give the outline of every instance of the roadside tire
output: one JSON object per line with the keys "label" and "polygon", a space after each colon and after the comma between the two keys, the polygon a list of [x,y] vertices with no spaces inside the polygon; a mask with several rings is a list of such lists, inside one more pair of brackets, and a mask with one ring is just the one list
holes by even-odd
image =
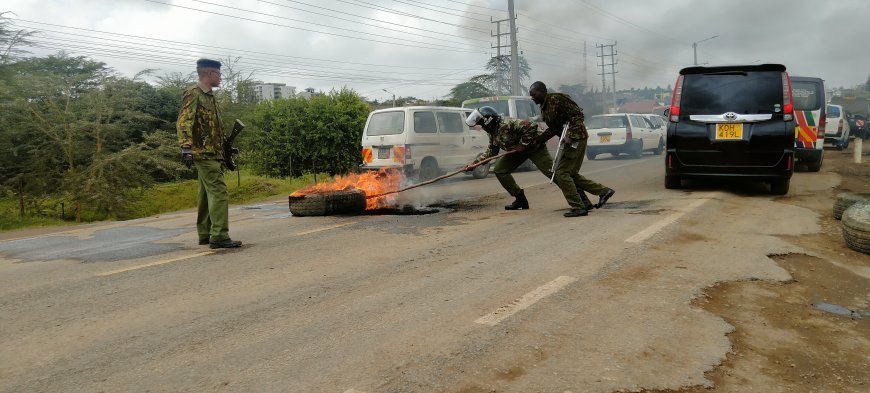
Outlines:
{"label": "roadside tire", "polygon": [[419,170],[418,177],[418,181],[422,182],[430,180],[436,177],[438,170],[437,163],[432,158],[428,158],[423,161]]}
{"label": "roadside tire", "polygon": [[666,175],[665,178],[665,188],[668,189],[677,189],[681,188],[681,178],[676,176],[670,176]]}
{"label": "roadside tire", "polygon": [[293,216],[320,216],[338,214],[358,213],[366,210],[366,194],[361,190],[353,190],[329,192],[324,194],[312,194],[301,196],[289,196],[289,209]]}
{"label": "roadside tire", "polygon": [[665,141],[661,138],[660,138],[658,146],[653,150],[653,154],[656,155],[661,155],[663,152],[665,147],[664,142]]}
{"label": "roadside tire", "polygon": [[632,148],[630,152],[630,156],[635,159],[641,158],[643,150],[643,145],[642,141],[637,141],[640,143],[636,143]]}
{"label": "roadside tire", "polygon": [[841,220],[844,212],[846,210],[853,205],[859,202],[870,202],[870,193],[854,193],[848,192],[839,194],[833,206],[833,213],[836,220]]}
{"label": "roadside tire", "polygon": [[477,179],[481,179],[486,178],[489,173],[491,165],[491,163],[487,163],[487,164],[476,167],[472,170],[472,174],[473,178]]}
{"label": "roadside tire", "polygon": [[787,194],[790,186],[790,179],[786,179],[784,180],[778,180],[772,181],[770,186],[771,190],[771,194],[776,195],[783,195]]}
{"label": "roadside tire", "polygon": [[597,153],[594,153],[590,151],[587,151],[586,154],[587,159],[590,160],[595,160],[597,156]]}
{"label": "roadside tire", "polygon": [[843,235],[848,247],[859,252],[870,254],[870,202],[859,202],[846,209],[842,216],[843,228]]}

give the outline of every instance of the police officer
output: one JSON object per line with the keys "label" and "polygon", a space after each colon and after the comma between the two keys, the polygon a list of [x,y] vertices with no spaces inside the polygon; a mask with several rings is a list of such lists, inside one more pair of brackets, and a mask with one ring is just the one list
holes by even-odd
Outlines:
{"label": "police officer", "polygon": [[505,206],[505,210],[512,210],[529,209],[529,203],[524,194],[524,190],[519,187],[511,173],[527,159],[533,162],[548,179],[551,175],[552,159],[544,144],[540,143],[541,137],[537,124],[526,120],[503,119],[492,107],[485,106],[473,111],[465,121],[471,127],[479,125],[487,132],[490,141],[488,148],[485,153],[466,166],[466,170],[470,170],[470,166],[487,158],[497,155],[500,149],[515,152],[497,160],[493,168],[494,173],[501,184],[515,199],[511,204]]}
{"label": "police officer", "polygon": [[[545,141],[557,135],[561,136],[563,125],[568,124],[567,135],[563,138],[564,152],[556,170],[555,180],[572,209],[567,215],[578,216],[586,216],[589,209],[602,207],[614,194],[614,190],[586,178],[579,174],[586,150],[588,135],[584,122],[584,115],[582,110],[569,96],[559,93],[548,93],[546,85],[542,82],[538,81],[532,84],[529,93],[535,103],[540,106],[542,113],[542,119],[550,127],[542,134],[541,141]],[[599,202],[593,206],[584,193],[588,192],[599,196]]]}
{"label": "police officer", "polygon": [[178,138],[181,149],[182,162],[189,168],[196,167],[199,182],[197,228],[200,246],[208,244],[212,249],[241,247],[242,242],[233,240],[229,237],[228,221],[228,195],[223,173],[223,146],[226,136],[223,132],[219,109],[212,89],[219,86],[221,79],[220,62],[208,59],[198,59],[197,64],[198,83],[185,91],[177,123]]}

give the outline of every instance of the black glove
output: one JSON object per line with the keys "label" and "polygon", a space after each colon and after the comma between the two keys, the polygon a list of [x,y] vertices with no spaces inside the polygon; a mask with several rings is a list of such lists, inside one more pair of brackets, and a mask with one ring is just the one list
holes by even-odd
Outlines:
{"label": "black glove", "polygon": [[182,148],[181,156],[181,160],[184,165],[189,169],[191,169],[193,165],[194,161],[192,150],[187,148]]}

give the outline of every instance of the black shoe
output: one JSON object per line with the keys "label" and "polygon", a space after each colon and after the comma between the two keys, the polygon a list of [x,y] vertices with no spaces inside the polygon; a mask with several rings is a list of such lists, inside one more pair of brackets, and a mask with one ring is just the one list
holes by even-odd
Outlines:
{"label": "black shoe", "polygon": [[595,208],[601,208],[615,193],[616,192],[612,189],[608,188],[607,192],[603,195],[599,196],[599,201],[597,205],[595,205]]}
{"label": "black shoe", "polygon": [[234,248],[241,247],[242,243],[241,241],[235,241],[230,239],[226,239],[221,241],[215,242],[210,242],[209,245],[211,249],[226,248]]}
{"label": "black shoe", "polygon": [[569,212],[563,213],[564,217],[574,217],[587,216],[589,212],[585,209],[581,208],[572,208]]}
{"label": "black shoe", "polygon": [[589,199],[586,194],[583,190],[578,189],[578,192],[580,196],[580,198],[585,207],[586,211],[592,210],[595,206]]}
{"label": "black shoe", "polygon": [[198,245],[209,245],[210,243],[210,242],[209,238],[205,238],[203,239],[199,239]]}
{"label": "black shoe", "polygon": [[529,205],[528,201],[525,196],[523,190],[520,190],[515,196],[515,201],[509,205],[505,205],[505,210],[512,210],[529,209]]}

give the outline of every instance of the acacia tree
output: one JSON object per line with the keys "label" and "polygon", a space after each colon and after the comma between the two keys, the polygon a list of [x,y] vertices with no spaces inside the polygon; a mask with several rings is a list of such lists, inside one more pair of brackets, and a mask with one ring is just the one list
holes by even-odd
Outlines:
{"label": "acacia tree", "polygon": [[[493,57],[485,64],[486,73],[473,76],[466,82],[460,83],[451,89],[450,97],[451,101],[460,103],[467,99],[495,95],[510,95],[512,90],[511,81],[511,62],[509,54]],[[520,79],[520,87],[524,92],[526,89],[524,82],[529,80],[530,74],[530,66],[523,56],[519,56],[518,61],[518,75]]]}

